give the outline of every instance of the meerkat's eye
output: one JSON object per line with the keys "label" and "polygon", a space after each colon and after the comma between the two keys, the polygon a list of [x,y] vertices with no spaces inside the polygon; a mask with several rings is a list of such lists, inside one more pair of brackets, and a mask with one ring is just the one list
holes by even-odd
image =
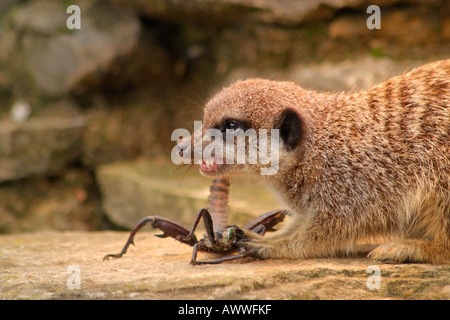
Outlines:
{"label": "meerkat's eye", "polygon": [[248,123],[247,123],[244,121],[234,119],[230,118],[226,118],[228,119],[223,120],[220,126],[219,127],[224,134],[227,130],[232,130],[236,131],[239,130],[246,131],[249,127]]}
{"label": "meerkat's eye", "polygon": [[231,130],[235,130],[239,128],[239,125],[233,120],[227,120],[225,124],[225,129]]}

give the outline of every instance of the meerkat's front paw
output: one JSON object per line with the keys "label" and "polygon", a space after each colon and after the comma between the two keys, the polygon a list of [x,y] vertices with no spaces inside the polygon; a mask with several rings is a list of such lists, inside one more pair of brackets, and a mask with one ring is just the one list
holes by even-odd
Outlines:
{"label": "meerkat's front paw", "polygon": [[269,253],[272,249],[271,246],[266,244],[262,242],[258,239],[256,238],[252,238],[254,239],[248,239],[244,240],[239,243],[239,246],[242,247],[245,252],[248,256],[260,259],[266,259],[270,257]]}

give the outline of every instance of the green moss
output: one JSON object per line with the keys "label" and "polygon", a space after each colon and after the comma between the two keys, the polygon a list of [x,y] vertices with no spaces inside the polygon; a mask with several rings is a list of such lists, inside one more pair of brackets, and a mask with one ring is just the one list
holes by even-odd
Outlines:
{"label": "green moss", "polygon": [[385,55],[383,48],[371,48],[369,52],[371,56],[375,57],[376,58],[384,57]]}

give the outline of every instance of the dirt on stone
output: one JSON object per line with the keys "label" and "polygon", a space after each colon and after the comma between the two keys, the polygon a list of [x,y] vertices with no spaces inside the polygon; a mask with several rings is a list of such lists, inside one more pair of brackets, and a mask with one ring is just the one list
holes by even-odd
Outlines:
{"label": "dirt on stone", "polygon": [[[140,232],[135,239],[136,246],[131,246],[127,254],[120,259],[102,261],[104,254],[119,253],[128,236],[127,232],[50,232],[43,232],[0,236],[0,299],[450,299],[450,266],[414,264],[395,265],[383,264],[361,256],[350,258],[292,260],[259,260],[249,259],[215,265],[190,266],[190,262],[192,249],[170,238],[162,239],[153,236],[158,232]],[[380,272],[379,289],[373,277],[377,267]],[[199,259],[212,259],[212,255],[200,253]]]}

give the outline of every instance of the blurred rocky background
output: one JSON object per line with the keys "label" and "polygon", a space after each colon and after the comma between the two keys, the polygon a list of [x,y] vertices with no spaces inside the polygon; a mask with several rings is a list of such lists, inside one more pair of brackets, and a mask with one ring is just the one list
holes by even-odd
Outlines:
{"label": "blurred rocky background", "polygon": [[[184,168],[176,170],[170,159],[172,131],[177,128],[192,128],[194,120],[201,120],[202,105],[219,89],[238,79],[257,76],[294,81],[305,87],[320,90],[356,90],[367,87],[425,62],[450,57],[450,2],[443,0],[390,0],[376,1],[354,0],[150,0],[94,0],[72,1],[46,0],[0,0],[0,233],[25,232],[39,230],[78,230],[129,229],[144,216],[154,214],[175,218],[189,225],[196,211],[205,205],[209,182],[193,169],[186,173]],[[274,208],[278,204],[263,189],[233,180],[232,211],[236,223]],[[65,11],[70,4],[77,4],[81,10],[81,29],[68,30],[66,22],[71,15]],[[370,15],[366,11],[372,3],[381,8],[381,29],[368,30],[366,22]]]}

